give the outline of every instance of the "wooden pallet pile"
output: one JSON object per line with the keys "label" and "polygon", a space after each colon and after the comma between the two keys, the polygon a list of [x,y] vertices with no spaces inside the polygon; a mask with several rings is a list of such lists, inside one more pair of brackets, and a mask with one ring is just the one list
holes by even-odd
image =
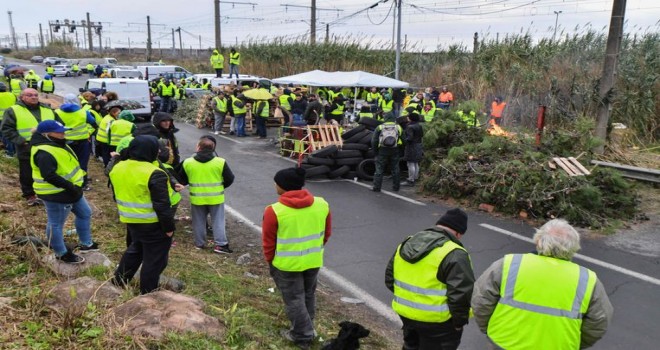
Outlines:
{"label": "wooden pallet pile", "polygon": [[558,166],[566,172],[570,176],[582,176],[589,175],[592,173],[587,169],[574,157],[570,157],[566,158],[562,157],[554,157],[553,161],[557,166],[551,164],[550,167],[554,169]]}

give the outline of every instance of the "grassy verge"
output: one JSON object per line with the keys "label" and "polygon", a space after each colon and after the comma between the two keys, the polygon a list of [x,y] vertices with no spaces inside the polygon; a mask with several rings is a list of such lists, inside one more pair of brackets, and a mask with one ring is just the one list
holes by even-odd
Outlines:
{"label": "grassy verge", "polygon": [[[184,293],[199,298],[206,302],[208,314],[218,318],[226,328],[225,337],[221,342],[195,334],[168,334],[164,340],[158,341],[130,337],[104,324],[101,316],[106,312],[90,304],[87,309],[74,315],[59,314],[46,307],[44,302],[49,290],[64,279],[54,276],[38,259],[49,252],[28,246],[20,247],[10,244],[11,237],[29,234],[42,237],[46,220],[44,207],[27,207],[21,198],[17,178],[17,163],[15,159],[0,158],[0,179],[4,190],[0,192],[0,255],[0,327],[0,343],[7,349],[223,349],[287,349],[292,347],[278,335],[279,329],[289,327],[279,293],[268,291],[274,286],[260,252],[260,237],[250,228],[229,217],[227,231],[235,254],[218,256],[208,250],[200,251],[193,249],[190,222],[179,221],[175,237],[178,244],[171,251],[169,265],[165,271],[165,275],[183,280],[187,286]],[[365,349],[381,349],[396,348],[392,340],[396,337],[394,330],[370,313],[365,306],[342,304],[339,300],[339,293],[321,282],[318,289],[316,329],[323,340],[337,336],[339,321],[350,320],[361,323],[372,330],[372,335],[363,342]],[[124,249],[125,227],[118,222],[110,191],[105,186],[105,178],[99,163],[92,161],[90,165],[90,175],[95,181],[94,190],[85,194],[93,209],[93,237],[101,244],[102,252],[117,263]],[[100,267],[88,270],[83,274],[107,281],[112,275],[113,270]],[[245,265],[236,265],[237,256],[250,252],[251,262]],[[125,293],[122,300],[126,300],[138,294],[139,290],[133,284]],[[187,203],[181,203],[178,215],[188,215]],[[73,228],[73,223],[69,220],[66,228]],[[314,348],[322,348],[319,342]]]}

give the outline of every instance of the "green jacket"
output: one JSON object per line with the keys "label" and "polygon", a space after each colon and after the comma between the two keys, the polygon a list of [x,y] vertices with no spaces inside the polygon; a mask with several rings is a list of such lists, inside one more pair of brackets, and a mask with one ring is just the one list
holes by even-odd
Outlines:
{"label": "green jacket", "polygon": [[[471,296],[475,279],[468,252],[457,249],[448,254],[438,267],[437,279],[447,285],[447,302],[452,316],[450,320],[455,327],[460,327],[468,323]],[[422,259],[435,248],[443,246],[446,242],[451,241],[463,247],[463,244],[451,234],[439,227],[433,227],[410,236],[403,242],[400,251],[400,257],[408,262],[413,263]],[[394,256],[392,256],[387,267],[385,277],[385,283],[390,292],[394,290],[393,266]]]}

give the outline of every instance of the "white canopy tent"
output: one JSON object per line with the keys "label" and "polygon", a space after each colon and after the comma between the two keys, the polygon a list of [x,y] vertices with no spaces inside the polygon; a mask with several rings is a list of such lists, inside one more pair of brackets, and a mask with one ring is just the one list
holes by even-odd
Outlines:
{"label": "white canopy tent", "polygon": [[275,79],[272,80],[273,83],[282,84],[293,84],[314,86],[343,87],[371,87],[396,88],[405,88],[410,87],[408,83],[394,79],[379,75],[362,71],[354,71],[346,72],[342,71],[330,72],[319,70],[315,70],[307,72]]}

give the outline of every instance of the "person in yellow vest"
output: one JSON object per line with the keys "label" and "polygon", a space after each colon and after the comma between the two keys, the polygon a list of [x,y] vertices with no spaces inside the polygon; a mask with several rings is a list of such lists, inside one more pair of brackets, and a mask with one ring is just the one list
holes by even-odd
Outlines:
{"label": "person in yellow vest", "polygon": [[[89,159],[91,154],[90,131],[98,128],[96,121],[92,114],[88,111],[80,107],[78,97],[74,94],[70,93],[64,96],[63,104],[55,111],[62,121],[65,127],[69,128],[66,133],[66,139],[69,143],[69,147],[73,150],[77,157],[81,167],[87,174]],[[85,174],[84,181],[82,188],[86,191],[91,190],[91,186],[89,185],[87,176]]]}
{"label": "person in yellow vest", "polygon": [[135,121],[135,117],[131,111],[127,110],[122,110],[118,115],[116,120],[111,123],[108,136],[109,142],[109,148],[108,146],[109,153],[116,151],[116,147],[123,138],[130,135],[133,135],[136,130],[136,126],[133,122]]}
{"label": "person in yellow vest", "polygon": [[270,114],[270,108],[268,100],[253,101],[253,110],[252,112],[255,119],[256,125],[256,133],[259,138],[264,139],[267,137],[267,128],[266,123]]}
{"label": "person in yellow vest", "polygon": [[385,281],[386,287],[395,294],[391,306],[403,321],[403,349],[457,349],[460,343],[464,327],[468,322],[470,314],[470,303],[474,282],[474,276],[471,261],[468,253],[461,242],[469,224],[467,214],[459,208],[449,209],[437,222],[435,226],[419,232],[405,239],[397,248],[386,269]]}
{"label": "person in yellow vest", "polygon": [[170,199],[174,191],[170,183],[167,172],[155,165],[159,151],[159,145],[156,137],[141,134],[131,141],[128,150],[128,159],[120,162],[114,166],[109,175],[118,210],[120,222],[125,223],[132,242],[123,255],[112,279],[112,283],[119,286],[125,286],[132,280],[141,264],[140,283],[140,294],[146,294],[158,289],[160,275],[166,268],[175,228],[175,210]]}
{"label": "person in yellow vest", "polygon": [[470,109],[467,109],[463,110],[459,110],[456,112],[463,122],[465,122],[467,126],[472,127],[480,127],[481,125],[477,116],[476,112]]}
{"label": "person in yellow vest", "polygon": [[245,104],[245,96],[242,94],[238,94],[238,96],[232,95],[230,96],[229,107],[231,109],[232,121],[235,121],[235,132],[237,137],[246,137],[245,126],[245,122],[247,111]]}
{"label": "person in yellow vest", "polygon": [[30,153],[31,148],[29,143],[32,137],[32,130],[37,127],[38,123],[45,120],[56,120],[60,122],[62,121],[51,108],[46,105],[39,102],[39,97],[38,92],[34,89],[28,88],[22,91],[18,102],[5,111],[0,129],[3,136],[16,146],[19,170],[19,180],[23,197],[27,200],[27,204],[30,206],[41,204],[41,200],[38,199],[33,188],[33,183],[32,172],[30,162]]}
{"label": "person in yellow vest", "polygon": [[393,111],[394,106],[395,102],[392,100],[392,96],[389,92],[385,92],[382,96],[383,96],[379,103],[379,120],[382,120],[382,117],[386,114]]}
{"label": "person in yellow vest", "polygon": [[80,264],[86,260],[82,257],[75,254],[64,244],[63,231],[69,213],[73,212],[75,216],[74,224],[79,240],[78,248],[81,253],[86,253],[99,250],[98,245],[92,240],[91,227],[92,211],[83,194],[83,179],[86,173],[81,168],[75,153],[67,144],[65,133],[69,131],[64,125],[54,120],[46,120],[39,123],[31,140],[31,166],[35,192],[44,203],[47,215],[46,234],[48,245],[54,252],[57,259],[65,263]]}
{"label": "person in yellow vest", "polygon": [[216,155],[216,140],[211,136],[207,135],[200,138],[196,147],[196,153],[191,157],[184,160],[178,172],[182,184],[189,186],[194,243],[197,249],[206,249],[206,238],[207,216],[211,216],[214,245],[213,252],[220,254],[232,253],[225,229],[225,191],[234,181],[234,176],[225,159]]}
{"label": "person in yellow vest", "polygon": [[32,88],[37,89],[38,87],[38,83],[40,79],[39,75],[38,75],[33,71],[35,70],[29,70],[27,75],[25,75],[24,80],[26,84],[26,86]]}
{"label": "person in yellow vest", "polygon": [[94,78],[95,76],[95,66],[90,62],[91,63],[87,63],[87,64],[85,67],[88,73],[90,79]]}
{"label": "person in yellow vest", "polygon": [[231,79],[233,74],[235,74],[237,79],[239,78],[240,55],[241,54],[234,49],[236,48],[231,48],[229,58],[230,58],[229,63],[230,73],[229,78]]}
{"label": "person in yellow vest", "polygon": [[214,134],[217,135],[221,134],[224,135],[227,133],[223,131],[224,124],[228,110],[227,104],[227,100],[223,91],[218,91],[218,95],[212,99],[212,105],[214,117]]}
{"label": "person in yellow vest", "polygon": [[201,88],[207,90],[211,91],[211,84],[209,80],[205,78],[203,78],[202,81]]}
{"label": "person in yellow vest", "polygon": [[[99,155],[102,159],[104,166],[107,166],[111,158],[110,140],[111,128],[112,124],[118,117],[123,108],[119,106],[114,106],[109,109],[108,113],[104,116],[99,124],[98,131],[96,137],[96,141],[99,146]],[[114,146],[115,150],[119,142]]]}
{"label": "person in yellow vest", "polygon": [[12,75],[11,74],[9,83],[11,92],[17,97],[19,97],[20,96],[22,91],[26,89],[26,85],[20,75]]}
{"label": "person in yellow vest", "polygon": [[165,78],[163,82],[158,83],[158,94],[161,98],[159,112],[165,112],[170,113],[172,108],[172,100],[175,94],[176,85],[171,82],[169,78]]}
{"label": "person in yellow vest", "polygon": [[[291,106],[293,102],[293,97],[291,96],[292,92],[289,88],[284,88],[282,94],[278,98],[278,104],[283,116],[283,125],[287,126],[290,124],[291,116]],[[288,131],[288,127],[283,129]]]}
{"label": "person in yellow vest", "polygon": [[210,58],[210,63],[215,71],[216,73],[216,77],[221,79],[222,75],[224,66],[224,56],[216,49],[214,49]]}
{"label": "person in yellow vest", "polygon": [[372,112],[376,112],[381,100],[382,100],[382,96],[378,91],[376,87],[372,87],[368,93],[366,93],[366,101],[371,107]]}
{"label": "person in yellow vest", "polygon": [[431,101],[426,101],[422,109],[419,113],[424,118],[420,121],[427,122],[431,122],[434,120],[436,111],[437,110],[434,103]]}
{"label": "person in yellow vest", "polygon": [[578,232],[563,219],[553,219],[542,226],[533,237],[536,247],[536,254],[510,254],[495,262],[480,276],[475,285],[472,300],[475,320],[480,329],[497,348],[514,349],[584,349],[592,346],[605,335],[613,314],[613,309],[603,285],[594,272],[570,261],[580,248],[580,237]]}
{"label": "person in yellow vest", "polygon": [[327,121],[334,120],[340,125],[344,118],[345,105],[345,101],[342,94],[336,94],[333,99],[331,104],[326,107],[325,118]]}
{"label": "person in yellow vest", "polygon": [[39,91],[43,93],[50,94],[54,93],[55,89],[55,84],[50,75],[45,75],[43,81],[42,79],[39,83]]}
{"label": "person in yellow vest", "polygon": [[[2,123],[4,112],[16,103],[17,99],[15,95],[7,90],[7,87],[4,83],[0,82],[0,124]],[[5,149],[5,157],[11,158],[15,155],[16,151],[14,144],[6,138],[0,133],[0,139],[4,145]]]}
{"label": "person in yellow vest", "polygon": [[108,70],[109,69],[104,68],[102,71],[102,74],[98,77],[101,78],[110,78],[112,77]]}
{"label": "person in yellow vest", "polygon": [[358,122],[364,118],[376,118],[376,117],[372,111],[372,110],[371,106],[367,105],[362,105],[358,114]]}
{"label": "person in yellow vest", "polygon": [[71,69],[73,76],[80,76],[80,68],[78,64],[79,63],[73,63]]}
{"label": "person in yellow vest", "polygon": [[502,100],[502,97],[496,96],[491,105],[490,114],[489,125],[502,125],[503,116],[507,103]]}
{"label": "person in yellow vest", "polygon": [[319,270],[323,265],[324,248],[331,235],[332,221],[329,205],[323,198],[314,196],[307,190],[303,188],[305,184],[305,170],[301,168],[287,168],[277,172],[274,177],[275,187],[279,197],[277,202],[267,207],[263,213],[262,234],[262,244],[265,260],[269,264],[270,274],[281,292],[287,317],[291,323],[291,329],[280,331],[283,337],[303,349],[308,349],[315,337],[314,323],[315,313],[315,293]]}
{"label": "person in yellow vest", "polygon": [[51,76],[54,76],[54,68],[49,62],[45,68],[46,73]]}

